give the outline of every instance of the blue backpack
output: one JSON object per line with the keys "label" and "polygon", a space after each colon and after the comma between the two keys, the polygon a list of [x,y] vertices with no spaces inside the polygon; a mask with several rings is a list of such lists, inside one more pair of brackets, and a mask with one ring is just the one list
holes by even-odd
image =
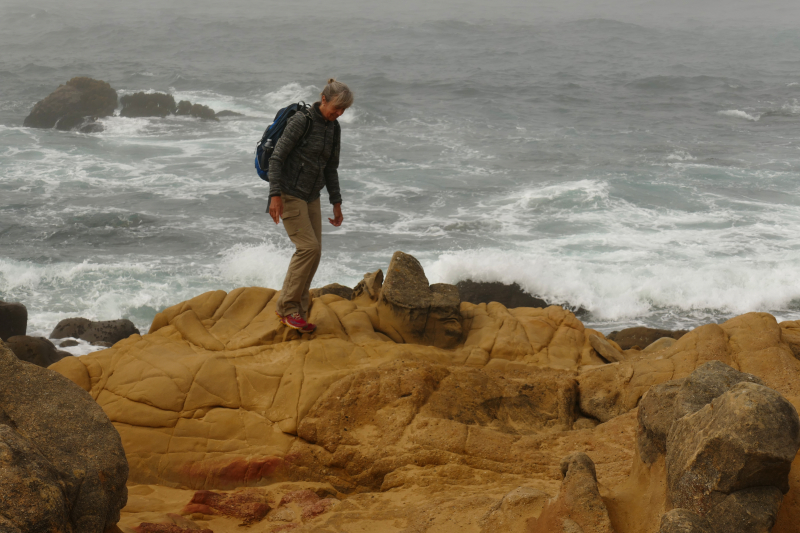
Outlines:
{"label": "blue backpack", "polygon": [[304,143],[311,129],[312,122],[309,110],[309,105],[301,101],[302,102],[292,104],[279,110],[275,117],[273,122],[267,127],[256,147],[255,168],[260,178],[265,181],[269,182],[268,171],[269,171],[268,162],[278,141],[282,135],[290,118],[298,112],[303,113],[306,117],[306,126],[300,142]]}

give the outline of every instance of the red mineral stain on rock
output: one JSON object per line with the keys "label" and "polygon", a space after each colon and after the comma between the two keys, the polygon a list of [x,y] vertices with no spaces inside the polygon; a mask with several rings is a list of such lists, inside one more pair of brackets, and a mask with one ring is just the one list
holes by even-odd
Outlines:
{"label": "red mineral stain on rock", "polygon": [[231,494],[224,494],[204,490],[196,492],[189,503],[184,508],[181,513],[185,515],[197,512],[205,514],[217,514],[241,520],[244,525],[250,525],[263,519],[270,510],[263,493],[259,491],[245,489]]}
{"label": "red mineral stain on rock", "polygon": [[300,526],[300,524],[294,523],[290,524],[289,524],[277,526],[273,527],[270,531],[270,533],[278,533],[292,530]]}
{"label": "red mineral stain on rock", "polygon": [[183,515],[187,515],[195,513],[198,513],[206,515],[213,515],[217,514],[214,509],[208,506],[203,504],[193,503],[189,503],[182,509],[181,514]]}
{"label": "red mineral stain on rock", "polygon": [[228,487],[232,488],[256,484],[267,477],[274,481],[278,481],[286,468],[284,458],[271,456],[267,457],[246,459],[242,458],[224,461],[209,461],[194,463],[185,466],[182,471],[183,476],[194,481],[193,485],[197,487],[210,486],[217,488]]}
{"label": "red mineral stain on rock", "polygon": [[174,524],[148,523],[141,523],[140,525],[133,528],[137,533],[213,533],[213,531],[208,529],[196,530],[188,529],[180,527]]}

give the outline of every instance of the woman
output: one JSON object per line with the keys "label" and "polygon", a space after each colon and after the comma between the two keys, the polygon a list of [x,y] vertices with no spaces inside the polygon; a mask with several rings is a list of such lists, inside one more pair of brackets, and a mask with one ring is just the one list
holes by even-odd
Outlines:
{"label": "woman", "polygon": [[269,213],[277,225],[282,217],[287,234],[296,247],[277,303],[276,312],[284,325],[306,333],[314,332],[316,326],[307,322],[309,306],[309,290],[321,256],[321,227],[320,192],[323,187],[327,188],[329,200],[333,207],[333,218],[328,219],[333,226],[340,226],[343,220],[338,175],[340,144],[340,128],[337,120],[353,102],[353,94],[344,83],[329,79],[320,96],[320,100],[310,108],[310,130],[304,136],[309,118],[299,111],[290,119],[269,160],[270,192]]}

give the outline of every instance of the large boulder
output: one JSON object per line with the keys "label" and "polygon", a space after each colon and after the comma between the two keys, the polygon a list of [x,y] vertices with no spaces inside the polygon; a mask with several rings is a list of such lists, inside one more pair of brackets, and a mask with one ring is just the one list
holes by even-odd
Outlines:
{"label": "large boulder", "polygon": [[0,516],[5,517],[7,531],[44,531],[100,533],[117,523],[127,500],[126,484],[128,467],[119,435],[101,408],[88,393],[58,373],[21,361],[5,345],[0,346],[0,437]]}
{"label": "large boulder", "polygon": [[86,117],[100,118],[113,115],[117,105],[117,93],[108,83],[86,77],[71,78],[66,84],[60,86],[46,98],[38,102],[24,121],[24,127],[49,128],[55,127],[60,130],[69,130],[84,123]]}
{"label": "large boulder", "polygon": [[27,318],[28,316],[26,307],[20,303],[12,303],[0,301],[0,340],[5,340],[13,336],[21,335],[25,335],[27,331]]}
{"label": "large boulder", "polygon": [[641,459],[648,464],[656,460],[658,456],[666,454],[666,440],[673,423],[677,420],[701,409],[737,384],[743,382],[764,384],[759,378],[750,374],[739,372],[719,361],[711,361],[700,366],[688,377],[663,383],[652,387],[643,397],[639,405],[637,443]]}
{"label": "large boulder", "polygon": [[614,341],[624,350],[630,349],[636,346],[643,348],[647,347],[659,339],[664,338],[679,339],[689,331],[685,330],[666,330],[643,327],[634,327],[618,331],[614,331],[608,334],[607,338]]}
{"label": "large boulder", "polygon": [[139,92],[122,96],[120,100],[121,107],[120,116],[127,117],[163,117],[175,113],[177,106],[174,98],[171,94]]}
{"label": "large boulder", "polygon": [[69,318],[61,320],[50,334],[50,339],[58,339],[70,337],[84,340],[91,343],[108,343],[113,344],[131,336],[141,334],[130,320],[124,319],[105,321],[93,321],[83,318]]}
{"label": "large boulder", "polygon": [[788,477],[791,465],[800,447],[800,420],[794,407],[776,391],[759,384],[745,381],[739,383],[698,411],[677,420],[671,427],[667,440],[666,465],[669,497],[675,506],[691,510],[702,516],[708,515],[735,492],[756,487],[780,489],[750,497],[738,496],[739,500],[759,502],[774,495],[780,502],[781,494],[789,491]]}
{"label": "large boulder", "polygon": [[54,344],[48,340],[42,337],[20,336],[15,336],[6,340],[6,344],[19,359],[45,368],[71,354],[65,351],[57,350]]}

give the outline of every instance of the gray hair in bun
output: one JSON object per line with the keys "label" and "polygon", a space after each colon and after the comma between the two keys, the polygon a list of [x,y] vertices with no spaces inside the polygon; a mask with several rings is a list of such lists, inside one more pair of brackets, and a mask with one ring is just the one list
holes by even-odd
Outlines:
{"label": "gray hair in bun", "polygon": [[332,78],[330,78],[320,95],[325,97],[326,101],[330,102],[336,107],[340,109],[345,109],[351,106],[353,102],[353,94],[347,85]]}

